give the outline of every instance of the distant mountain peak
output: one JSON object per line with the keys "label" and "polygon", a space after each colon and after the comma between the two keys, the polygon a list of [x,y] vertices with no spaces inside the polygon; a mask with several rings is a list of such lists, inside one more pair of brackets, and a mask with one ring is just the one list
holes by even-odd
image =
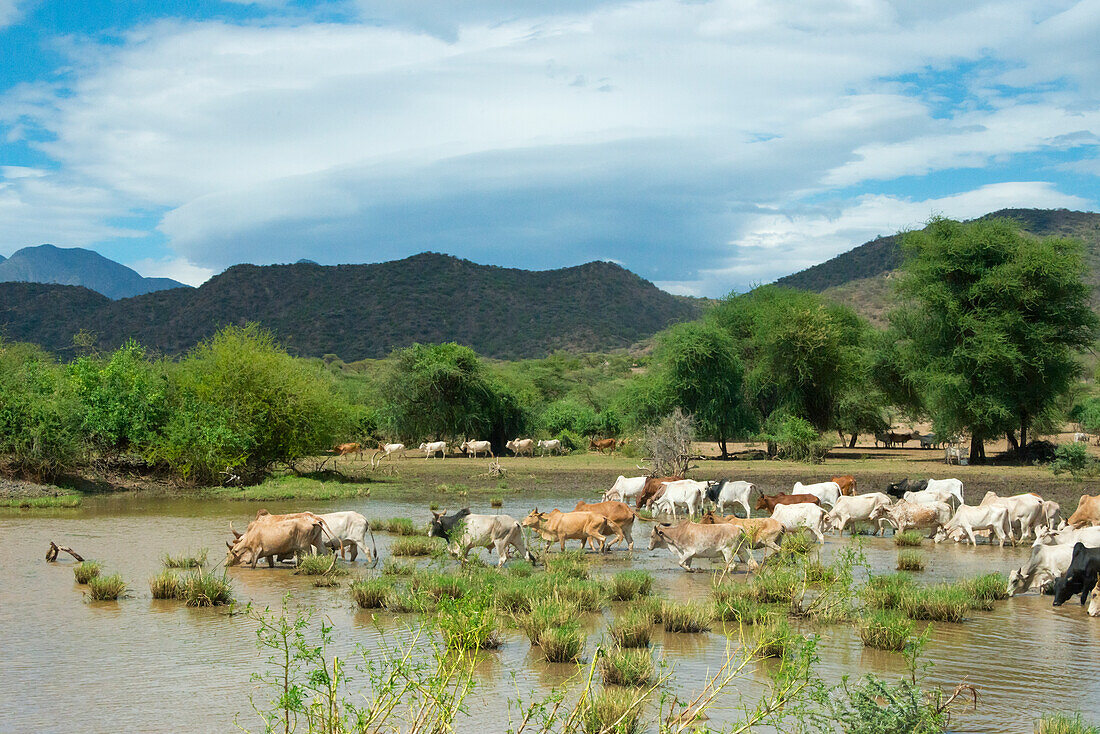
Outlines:
{"label": "distant mountain peak", "polygon": [[81,248],[62,248],[52,244],[24,247],[6,259],[0,258],[0,282],[23,282],[82,286],[113,299],[127,298],[170,288],[190,288],[184,284],[168,278],[145,278],[132,269],[105,257],[94,251]]}

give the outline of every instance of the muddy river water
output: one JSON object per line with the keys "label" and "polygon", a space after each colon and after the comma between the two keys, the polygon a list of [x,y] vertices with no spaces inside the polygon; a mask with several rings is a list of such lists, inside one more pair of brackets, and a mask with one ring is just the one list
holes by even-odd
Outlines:
{"label": "muddy river water", "polygon": [[[209,547],[212,561],[220,561],[230,519],[243,527],[259,505],[233,502],[138,498],[131,495],[92,499],[78,510],[0,513],[0,674],[5,694],[0,700],[0,732],[237,731],[235,720],[251,732],[264,730],[249,705],[250,675],[263,667],[250,618],[151,599],[146,580],[160,569],[162,555]],[[929,682],[951,686],[964,679],[979,688],[979,708],[956,716],[952,731],[1030,733],[1036,716],[1050,710],[1077,710],[1100,720],[1100,619],[1090,619],[1076,601],[1054,610],[1049,599],[1032,593],[996,604],[993,612],[975,612],[964,624],[937,624],[924,659],[934,664]],[[230,569],[238,600],[277,607],[288,591],[296,603],[313,607],[332,621],[338,651],[378,641],[378,627],[396,632],[416,622],[412,615],[376,615],[356,609],[344,589],[314,588],[309,580],[284,569]],[[503,648],[487,654],[469,703],[470,715],[457,721],[459,732],[504,732],[508,722],[507,700],[517,693],[547,691],[575,671],[575,666],[541,663],[521,631],[507,629]],[[666,550],[647,551],[648,528],[636,528],[636,551],[617,551],[592,563],[594,575],[639,567],[654,574],[659,590],[680,599],[707,598],[711,575],[683,573]],[[898,675],[905,669],[901,655],[866,649],[850,625],[818,628],[822,677],[835,683],[845,674]],[[1026,560],[1028,549],[925,544],[928,566],[921,581],[948,579],[994,570],[1005,572]],[[678,686],[690,691],[725,660],[727,638],[717,631],[707,635],[655,634],[655,650],[676,665]],[[42,558],[52,539],[122,574],[131,586],[131,596],[118,602],[85,602],[68,563],[46,564]],[[312,510],[356,509],[369,517],[405,516],[427,523],[425,502],[384,502],[362,499],[311,505]],[[892,570],[897,552],[890,539],[865,539],[866,556],[874,571]],[[531,495],[511,502],[503,511],[521,519],[530,506],[572,506],[575,499]],[[601,622],[595,614],[590,622],[589,650],[600,636]],[[266,503],[273,512],[302,509],[295,503]],[[383,559],[392,536],[376,535]],[[850,541],[829,537],[826,554]],[[722,719],[721,707],[711,712],[716,726]]]}

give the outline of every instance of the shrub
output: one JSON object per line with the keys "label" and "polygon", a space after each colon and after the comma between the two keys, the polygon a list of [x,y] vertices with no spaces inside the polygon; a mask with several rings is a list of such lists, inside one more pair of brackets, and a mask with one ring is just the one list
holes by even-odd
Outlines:
{"label": "shrub", "polygon": [[1069,714],[1061,713],[1045,714],[1035,725],[1035,734],[1100,734],[1100,727],[1096,726],[1084,721],[1080,713]]}
{"label": "shrub", "polygon": [[347,569],[338,565],[336,554],[328,554],[320,555],[310,554],[299,557],[295,574],[309,576],[329,575],[331,576],[348,574]]}
{"label": "shrub", "polygon": [[651,591],[653,583],[653,576],[645,571],[630,570],[618,573],[611,577],[608,589],[608,596],[614,601],[629,601],[641,596],[647,596]]}
{"label": "shrub", "polygon": [[758,632],[756,640],[756,652],[762,657],[785,657],[789,650],[796,644],[798,635],[794,633],[786,619],[778,617],[757,626]]}
{"label": "shrub", "polygon": [[778,458],[793,461],[817,464],[823,463],[826,455],[831,447],[831,442],[820,434],[809,421],[797,416],[783,415],[774,420],[770,419],[765,426],[765,434],[761,437],[776,446]]}
{"label": "shrub", "polygon": [[838,580],[839,576],[838,570],[833,566],[824,564],[816,560],[806,562],[803,571],[806,584],[816,586],[832,584]]}
{"label": "shrub", "polygon": [[894,538],[895,545],[901,547],[920,547],[925,539],[923,534],[915,530],[908,530],[901,533],[895,533]]}
{"label": "shrub", "polygon": [[893,610],[899,609],[902,604],[903,597],[913,589],[915,585],[912,577],[905,573],[897,573],[870,577],[861,591],[864,602],[871,608]]}
{"label": "shrub", "polygon": [[437,622],[447,648],[453,650],[471,650],[494,649],[500,647],[502,641],[496,627],[496,620],[485,598],[473,598],[457,599],[445,598],[440,604],[438,612]]}
{"label": "shrub", "polygon": [[574,623],[558,627],[552,627],[543,631],[539,638],[539,642],[543,655],[548,662],[562,663],[578,661],[585,649],[586,636]]}
{"label": "shrub", "polygon": [[974,598],[965,590],[957,586],[942,584],[934,586],[909,588],[901,597],[899,610],[912,619],[951,622],[963,622]]}
{"label": "shrub", "polygon": [[384,561],[380,571],[381,575],[398,576],[407,576],[413,574],[416,568],[415,564],[411,562],[401,562],[391,556]]}
{"label": "shrub", "polygon": [[196,570],[189,573],[181,579],[181,597],[185,602],[187,606],[198,607],[206,607],[228,605],[234,602],[232,583],[224,571],[220,576],[213,573]]}
{"label": "shrub", "polygon": [[637,648],[648,647],[650,643],[652,622],[649,614],[643,610],[631,610],[612,621],[608,626],[608,633],[618,646],[622,648]]}
{"label": "shrub", "polygon": [[1055,451],[1055,458],[1051,465],[1052,471],[1056,474],[1069,472],[1077,476],[1090,466],[1092,460],[1088,452],[1087,445],[1082,443],[1059,445]]}
{"label": "shrub", "polygon": [[150,578],[149,582],[151,594],[154,599],[175,599],[180,598],[182,590],[180,581],[177,575],[173,571],[165,570]]}
{"label": "shrub", "polygon": [[712,628],[710,622],[711,616],[707,608],[702,605],[691,603],[680,604],[666,601],[662,606],[661,617],[664,629],[669,632],[694,633],[709,632]]}
{"label": "shrub", "polygon": [[113,574],[108,576],[102,576],[98,575],[88,579],[87,584],[89,589],[88,593],[91,599],[98,601],[116,600],[126,592],[127,586],[119,574]]}
{"label": "shrub", "polygon": [[605,685],[612,685],[636,687],[646,686],[652,681],[654,673],[654,665],[650,651],[642,649],[618,649],[604,652],[599,661],[599,667]]}
{"label": "shrub", "polygon": [[385,579],[362,579],[350,583],[350,593],[353,600],[361,609],[376,609],[385,607],[389,595],[393,593],[393,584]]}
{"label": "shrub", "polygon": [[208,554],[208,549],[203,549],[194,555],[181,555],[173,556],[166,553],[163,559],[163,565],[167,568],[174,568],[185,569],[196,568],[204,566],[206,562]]}
{"label": "shrub", "polygon": [[781,547],[781,560],[788,562],[794,559],[808,555],[816,548],[816,541],[804,532],[784,534]]}
{"label": "shrub", "polygon": [[396,556],[416,557],[441,555],[443,551],[442,545],[433,538],[423,537],[401,537],[391,545],[391,553]]}
{"label": "shrub", "polygon": [[584,734],[640,734],[643,730],[641,719],[641,701],[631,689],[611,688],[587,696],[579,703],[581,728]]}
{"label": "shrub", "polygon": [[903,615],[897,612],[880,610],[874,610],[860,621],[859,628],[860,635],[864,645],[872,648],[895,651],[901,651],[905,649],[914,625]]}
{"label": "shrub", "polygon": [[81,584],[88,584],[90,580],[98,576],[101,570],[101,566],[97,561],[86,560],[75,565],[73,570],[76,583]]}
{"label": "shrub", "polygon": [[925,567],[924,557],[922,553],[918,551],[906,550],[900,550],[897,555],[897,570],[902,571],[923,571]]}
{"label": "shrub", "polygon": [[904,678],[891,685],[869,674],[859,682],[837,688],[838,695],[830,697],[829,704],[840,730],[850,734],[878,734],[882,732],[910,732],[917,734],[945,732],[947,728],[948,713],[938,705],[936,698],[928,695],[917,682]]}

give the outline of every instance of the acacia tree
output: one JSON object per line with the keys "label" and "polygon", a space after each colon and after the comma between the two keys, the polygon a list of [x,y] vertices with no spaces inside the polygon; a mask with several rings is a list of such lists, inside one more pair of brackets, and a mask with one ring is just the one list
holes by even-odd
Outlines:
{"label": "acacia tree", "polygon": [[902,244],[907,257],[898,291],[908,301],[889,316],[904,374],[919,391],[940,433],[971,433],[971,462],[985,459],[984,441],[999,433],[1020,431],[1019,445],[1026,444],[1028,431],[1072,385],[1081,372],[1077,353],[1093,344],[1098,322],[1089,307],[1082,244],[1063,238],[1040,239],[1024,236],[1011,220],[984,220],[966,223],[935,217],[923,231],[907,233]]}

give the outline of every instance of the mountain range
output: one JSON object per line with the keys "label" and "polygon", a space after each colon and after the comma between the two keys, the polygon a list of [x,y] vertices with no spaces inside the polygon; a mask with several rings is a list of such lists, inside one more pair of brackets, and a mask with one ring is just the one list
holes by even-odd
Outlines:
{"label": "mountain range", "polygon": [[82,286],[113,299],[127,298],[165,289],[191,287],[169,278],[146,278],[129,268],[90,250],[79,248],[61,248],[48,244],[20,249],[6,259],[0,257],[0,282],[24,282]]}
{"label": "mountain range", "polygon": [[0,333],[7,340],[36,342],[64,357],[72,348],[74,335],[81,331],[93,333],[98,347],[109,350],[130,338],[165,354],[179,354],[226,325],[257,322],[272,330],[289,351],[308,356],[336,355],[347,361],[380,356],[415,342],[457,341],[489,357],[508,359],[541,356],[555,350],[600,351],[629,347],[671,324],[699,316],[704,302],[671,295],[618,265],[604,261],[556,270],[532,271],[481,265],[446,255],[425,253],[397,261],[376,264],[325,266],[309,263],[261,266],[235,265],[197,288],[173,288],[115,301],[85,287],[32,283],[0,283]]}

